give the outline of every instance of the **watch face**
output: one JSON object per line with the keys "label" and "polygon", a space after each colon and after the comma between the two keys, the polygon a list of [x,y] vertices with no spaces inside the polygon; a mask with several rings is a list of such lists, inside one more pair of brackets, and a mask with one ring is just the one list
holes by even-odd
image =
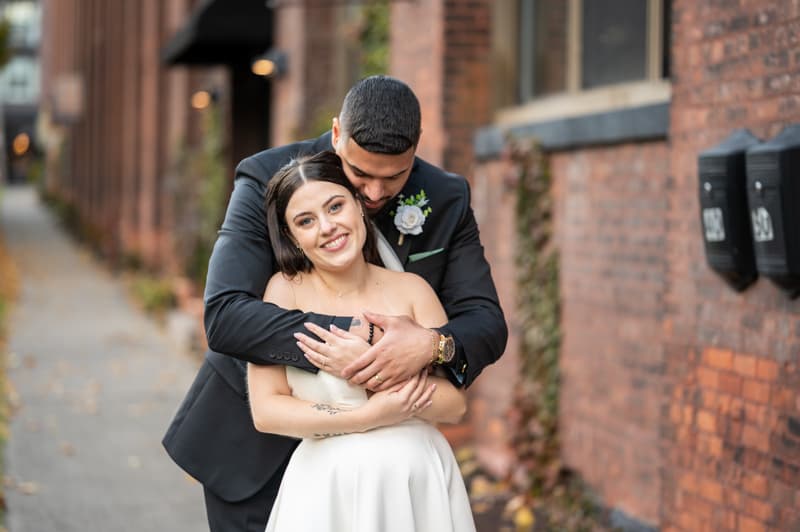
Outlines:
{"label": "watch face", "polygon": [[452,361],[455,353],[455,347],[453,338],[451,336],[443,337],[443,342],[442,351],[443,357],[446,362]]}

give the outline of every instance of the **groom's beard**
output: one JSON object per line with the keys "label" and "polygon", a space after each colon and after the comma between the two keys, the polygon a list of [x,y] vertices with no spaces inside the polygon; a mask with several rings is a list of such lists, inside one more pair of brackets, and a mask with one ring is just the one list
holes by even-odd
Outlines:
{"label": "groom's beard", "polygon": [[366,210],[369,216],[373,217],[377,215],[386,208],[386,207],[394,198],[394,196],[385,196],[375,202],[373,202],[365,198],[363,201]]}

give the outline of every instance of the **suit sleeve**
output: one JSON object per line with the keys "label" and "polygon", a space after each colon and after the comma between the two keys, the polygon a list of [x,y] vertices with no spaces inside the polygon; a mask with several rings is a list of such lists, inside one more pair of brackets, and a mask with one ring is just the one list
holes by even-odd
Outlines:
{"label": "suit sleeve", "polygon": [[508,334],[506,323],[479,237],[478,227],[470,203],[469,185],[464,180],[464,193],[465,203],[448,255],[447,265],[439,295],[449,319],[448,324],[438,330],[455,338],[456,354],[453,361],[449,366],[457,384],[469,386],[485,367],[496,361],[504,352]]}
{"label": "suit sleeve", "polygon": [[[204,298],[205,309],[204,320],[209,348],[216,352],[258,364],[284,363],[312,371],[317,371],[306,359],[295,343],[293,332],[307,332],[302,323],[310,321],[326,328],[332,323],[345,330],[349,329],[352,318],[341,318],[286,310],[262,301],[266,284],[274,272],[274,257],[268,237],[264,207],[265,186],[252,175],[265,169],[251,158],[242,162],[237,169],[237,175],[224,220],[210,258]],[[280,352],[280,357],[270,356]],[[299,356],[282,356],[288,354]]]}

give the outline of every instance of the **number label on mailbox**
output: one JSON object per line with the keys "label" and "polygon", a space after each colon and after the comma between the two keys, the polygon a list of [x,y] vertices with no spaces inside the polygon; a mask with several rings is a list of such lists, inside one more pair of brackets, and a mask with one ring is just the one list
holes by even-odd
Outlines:
{"label": "number label on mailbox", "polygon": [[705,237],[707,242],[720,242],[725,240],[725,233],[722,208],[717,207],[703,209],[703,220],[705,231]]}
{"label": "number label on mailbox", "polygon": [[759,207],[752,210],[751,215],[754,241],[759,242],[765,242],[772,241],[774,238],[773,224],[769,213],[767,209],[763,207]]}

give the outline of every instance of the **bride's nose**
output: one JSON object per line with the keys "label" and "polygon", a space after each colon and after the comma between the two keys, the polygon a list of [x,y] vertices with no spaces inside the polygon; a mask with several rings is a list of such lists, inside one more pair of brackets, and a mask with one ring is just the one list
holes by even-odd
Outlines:
{"label": "bride's nose", "polygon": [[334,220],[329,217],[325,216],[320,219],[320,229],[322,233],[326,235],[331,234],[336,230],[336,224]]}

